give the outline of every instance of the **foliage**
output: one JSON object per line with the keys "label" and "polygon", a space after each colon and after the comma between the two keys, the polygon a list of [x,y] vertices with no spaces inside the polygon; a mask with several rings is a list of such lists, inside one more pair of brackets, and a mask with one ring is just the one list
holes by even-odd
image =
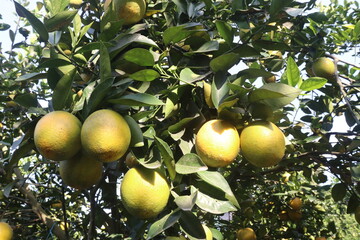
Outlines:
{"label": "foliage", "polygon": [[[359,90],[360,68],[353,63],[341,60],[343,53],[358,55],[360,29],[359,2],[347,0],[342,4],[334,0],[327,7],[317,8],[315,0],[304,1],[282,0],[229,1],[153,0],[148,2],[146,17],[136,25],[122,26],[122,20],[115,21],[110,11],[104,14],[102,2],[95,0],[84,1],[80,9],[69,8],[69,0],[44,0],[31,10],[27,2],[14,2],[19,19],[15,32],[5,23],[0,24],[0,30],[9,31],[11,50],[0,53],[0,110],[1,130],[0,187],[0,219],[7,220],[13,228],[16,239],[105,239],[163,239],[167,236],[186,236],[191,239],[205,239],[202,223],[210,228],[215,239],[235,239],[237,229],[249,227],[253,228],[259,239],[313,239],[317,236],[325,236],[331,239],[359,239],[360,229],[352,216],[360,201],[359,136]],[[142,166],[161,170],[171,184],[171,197],[165,209],[158,217],[146,221],[137,219],[125,210],[119,196],[118,186],[127,170],[124,156],[118,162],[106,163],[102,179],[99,184],[87,190],[77,191],[63,184],[58,171],[58,163],[45,159],[36,151],[33,141],[33,130],[40,117],[53,110],[63,110],[73,113],[83,122],[92,112],[102,108],[112,109],[124,115],[131,128],[132,138],[130,150]],[[221,118],[233,123],[239,132],[254,119],[249,110],[251,105],[260,103],[269,106],[275,112],[270,120],[282,129],[287,139],[285,158],[274,168],[258,168],[251,165],[239,154],[235,162],[226,168],[208,168],[195,153],[194,138],[201,125],[207,120]],[[337,79],[331,80],[312,76],[306,70],[317,57],[332,57],[338,68]],[[279,214],[294,196],[302,197],[301,220],[279,220]],[[204,96],[204,82],[211,83],[211,96],[214,108],[207,106]],[[261,79],[274,75],[279,79],[276,83],[264,83]],[[338,119],[344,119],[346,131],[335,129]],[[61,210],[55,207],[60,200]]]}

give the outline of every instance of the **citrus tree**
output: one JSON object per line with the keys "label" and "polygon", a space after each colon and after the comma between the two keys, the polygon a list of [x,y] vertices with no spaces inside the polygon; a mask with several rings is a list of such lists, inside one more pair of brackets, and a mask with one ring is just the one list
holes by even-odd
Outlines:
{"label": "citrus tree", "polygon": [[295,239],[357,239],[360,235],[360,223],[359,112],[359,67],[356,63],[360,36],[359,5],[358,1],[332,1],[326,6],[317,5],[318,1],[268,0],[201,1],[123,0],[103,1],[50,0],[38,1],[34,10],[24,1],[14,2],[18,19],[15,31],[6,22],[0,25],[2,31],[9,31],[11,49],[1,49],[0,115],[1,125],[0,196],[0,217],[6,236],[0,230],[0,238],[11,239],[12,231],[15,239]]}

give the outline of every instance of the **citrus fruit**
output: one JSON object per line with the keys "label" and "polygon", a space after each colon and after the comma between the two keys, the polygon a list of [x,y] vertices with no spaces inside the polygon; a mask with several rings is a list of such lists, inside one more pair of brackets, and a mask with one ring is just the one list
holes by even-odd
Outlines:
{"label": "citrus fruit", "polygon": [[324,237],[316,237],[315,240],[326,240],[326,238]]}
{"label": "citrus fruit", "polygon": [[203,224],[202,226],[203,226],[206,236],[206,240],[212,240],[213,238],[212,232],[211,231],[207,226]]}
{"label": "citrus fruit", "polygon": [[86,153],[92,156],[98,160],[104,162],[110,162],[114,161],[118,159],[124,155],[128,148],[130,143],[131,137],[130,129],[127,123],[121,115],[116,112],[112,110],[107,109],[103,109],[94,112],[87,118],[83,124],[81,132],[82,146]]}
{"label": "citrus fruit", "polygon": [[302,206],[302,202],[301,198],[297,197],[295,197],[289,201],[289,206],[294,210],[300,210]]}
{"label": "citrus fruit", "polygon": [[253,165],[259,167],[268,167],[273,166],[280,162],[284,155],[285,149],[285,139],[283,134],[279,128],[274,124],[268,121],[255,121],[243,129],[240,135],[240,139],[241,151],[242,155]]}
{"label": "citrus fruit", "polygon": [[79,153],[69,160],[61,161],[59,165],[59,169],[60,175],[66,185],[67,185],[80,190],[88,188],[99,182],[102,176],[102,162],[97,161],[91,156],[81,153]]}
{"label": "citrus fruit", "polygon": [[263,77],[263,81],[266,83],[275,83],[276,81],[276,77],[277,76],[273,75],[269,77]]}
{"label": "citrus fruit", "polygon": [[244,228],[237,231],[237,240],[256,240],[257,238],[255,233],[253,229],[251,228]]}
{"label": "citrus fruit", "polygon": [[279,220],[284,221],[290,220],[289,219],[289,217],[287,211],[284,210],[280,212],[278,216],[279,216]]}
{"label": "citrus fruit", "polygon": [[124,25],[128,25],[133,24],[138,22],[144,17],[146,10],[146,4],[145,0],[106,0],[104,4],[104,10],[107,11],[112,1],[114,1],[115,11],[118,15],[118,20],[124,20]]}
{"label": "citrus fruit", "polygon": [[312,66],[312,70],[315,76],[329,79],[333,79],[336,72],[336,67],[334,63],[331,59],[324,57],[320,57],[314,61]]}
{"label": "citrus fruit", "polygon": [[11,240],[13,236],[13,231],[10,225],[4,222],[0,222],[0,239],[3,240]]}
{"label": "citrus fruit", "polygon": [[40,119],[36,125],[34,132],[34,139],[35,145],[38,150],[44,157],[49,159],[58,161],[68,159],[72,157],[80,150],[81,146],[81,140],[80,136],[81,128],[81,123],[75,116],[70,113],[63,111],[55,111],[45,115],[45,116]]}
{"label": "citrus fruit", "polygon": [[70,0],[69,3],[70,6],[75,8],[79,8],[83,2],[83,0]]}
{"label": "citrus fruit", "polygon": [[288,215],[291,221],[292,220],[294,222],[299,222],[302,218],[302,212],[299,210],[291,210],[291,208],[288,212]]}
{"label": "citrus fruit", "polygon": [[360,206],[358,206],[355,211],[355,217],[356,221],[360,224]]}
{"label": "citrus fruit", "polygon": [[204,81],[203,84],[204,84],[203,87],[205,101],[208,106],[208,107],[213,108],[214,108],[214,105],[212,101],[211,94],[211,84],[208,83]]}
{"label": "citrus fruit", "polygon": [[122,201],[124,205],[128,212],[137,217],[141,219],[146,219],[155,217],[164,209],[167,204],[169,198],[170,192],[169,184],[163,175],[157,171],[152,169],[148,169],[140,166],[141,167],[132,168],[125,174],[120,187],[120,193]]}
{"label": "citrus fruit", "polygon": [[224,120],[217,119],[215,120],[211,120],[202,125],[197,134],[195,141],[195,147],[197,153],[205,164],[210,167],[223,167],[228,165],[232,163],[237,156],[239,151],[240,139],[236,128],[230,123]]}

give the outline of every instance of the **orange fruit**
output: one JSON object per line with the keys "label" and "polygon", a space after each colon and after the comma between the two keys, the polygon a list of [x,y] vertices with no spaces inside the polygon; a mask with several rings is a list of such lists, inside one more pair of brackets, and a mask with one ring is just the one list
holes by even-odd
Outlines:
{"label": "orange fruit", "polygon": [[331,79],[333,79],[336,73],[336,67],[333,61],[329,58],[324,57],[320,57],[314,61],[312,66],[312,70],[315,76],[320,77],[326,78],[330,80]]}
{"label": "orange fruit", "polygon": [[285,152],[285,139],[283,134],[279,128],[274,124],[268,121],[255,121],[243,129],[240,135],[240,144],[241,152],[245,159],[255,166],[260,167],[268,167],[273,166],[279,163],[283,157]]}
{"label": "orange fruit", "polygon": [[59,169],[60,175],[66,185],[80,190],[89,188],[99,182],[102,176],[102,162],[99,162],[89,155],[83,154],[84,153],[79,153],[69,160],[61,161],[59,165]]}
{"label": "orange fruit", "polygon": [[301,198],[297,197],[295,197],[289,201],[289,206],[294,210],[300,210],[302,206],[302,202]]}
{"label": "orange fruit", "polygon": [[169,185],[165,177],[161,173],[157,171],[152,169],[148,169],[140,166],[141,167],[132,168],[126,172],[122,181],[120,188],[120,193],[123,204],[127,211],[133,215],[141,219],[146,219],[155,217],[164,209],[167,204],[170,194],[170,190]]}
{"label": "orange fruit", "polygon": [[115,161],[125,154],[130,144],[131,134],[129,126],[123,117],[115,111],[107,109],[102,109],[95,112],[88,116],[83,125],[81,132],[82,146],[87,154],[102,162],[110,162]]}
{"label": "orange fruit", "polygon": [[236,236],[237,234],[237,240],[256,240],[257,238],[257,237],[253,229],[251,228],[245,228],[238,230]]}
{"label": "orange fruit", "polygon": [[144,17],[146,10],[146,4],[145,0],[106,0],[104,4],[104,9],[106,12],[109,8],[112,1],[114,1],[115,11],[118,15],[118,20],[124,20],[124,25],[128,25],[133,24],[138,22]]}
{"label": "orange fruit", "polygon": [[34,143],[40,154],[49,159],[58,161],[68,159],[74,156],[80,150],[81,146],[81,140],[80,136],[81,128],[81,123],[75,116],[70,113],[63,111],[56,111],[49,113],[40,119],[36,125],[34,132]]}
{"label": "orange fruit", "polygon": [[232,163],[237,156],[239,151],[240,139],[236,128],[230,123],[224,120],[217,119],[215,120],[211,120],[202,125],[197,134],[195,141],[195,147],[197,153],[205,164],[210,167],[224,167]]}
{"label": "orange fruit", "polygon": [[13,231],[11,227],[8,223],[2,222],[0,222],[0,239],[3,240],[11,240],[13,236]]}

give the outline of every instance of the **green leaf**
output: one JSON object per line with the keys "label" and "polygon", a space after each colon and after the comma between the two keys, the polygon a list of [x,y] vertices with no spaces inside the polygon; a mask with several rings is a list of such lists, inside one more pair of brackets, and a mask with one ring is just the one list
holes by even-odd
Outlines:
{"label": "green leaf", "polygon": [[[257,40],[255,41],[254,41],[253,45],[257,47],[269,50],[278,50],[280,51],[291,50],[289,46],[286,44],[282,42],[278,42],[266,40]],[[283,0],[279,0],[281,1]]]}
{"label": "green leaf", "polygon": [[20,82],[21,81],[30,81],[35,80],[44,79],[48,76],[47,75],[46,73],[38,73],[34,72],[36,73],[31,73],[25,74],[19,77],[14,81],[16,81]]}
{"label": "green leaf", "polygon": [[301,90],[297,89],[286,84],[280,83],[269,83],[264,85],[260,88],[255,90],[250,94],[249,99],[250,102],[260,102],[266,104],[270,106],[275,110],[283,107],[292,102],[301,92]]}
{"label": "green leaf", "polygon": [[114,78],[109,78],[104,81],[99,83],[94,89],[89,97],[89,99],[86,103],[82,114],[84,118],[84,119],[98,107],[103,101],[103,100],[109,91],[109,90],[112,86],[114,81]]}
{"label": "green leaf", "polygon": [[151,225],[149,229],[147,239],[151,239],[163,232],[167,229],[174,225],[176,223],[177,223],[181,215],[181,211],[178,209],[175,210],[161,218],[161,219],[157,221],[152,224]]}
{"label": "green leaf", "polygon": [[49,37],[48,31],[47,30],[43,23],[30,12],[26,9],[20,4],[18,2],[14,1],[15,7],[17,14],[21,17],[27,18],[30,23],[34,29],[39,35],[44,42],[48,41]]}
{"label": "green leaf", "polygon": [[195,187],[191,186],[191,192],[197,191],[196,204],[196,205],[203,210],[210,213],[215,214],[223,214],[232,211],[237,211],[237,209],[232,203],[228,201],[224,201],[213,198],[197,190]]}
{"label": "green leaf", "polygon": [[112,78],[111,65],[111,63],[108,50],[106,46],[102,43],[104,42],[100,42],[100,81],[103,82],[110,78]]}
{"label": "green leaf", "polygon": [[199,114],[194,115],[196,116],[181,119],[180,121],[168,127],[168,131],[173,134],[177,133],[181,131],[186,128],[187,125],[193,120],[198,117],[199,117]]}
{"label": "green leaf", "polygon": [[345,196],[347,191],[346,186],[344,183],[339,183],[334,185],[331,191],[332,198],[333,198],[335,202],[340,201],[342,201],[343,200]]}
{"label": "green leaf", "polygon": [[195,204],[197,196],[197,191],[194,191],[190,194],[192,195],[179,196],[175,197],[174,201],[177,205],[178,207],[184,211],[191,211]]}
{"label": "green leaf", "polygon": [[121,97],[116,99],[112,99],[108,100],[108,102],[118,104],[132,106],[149,106],[164,105],[164,103],[160,100],[154,96],[149,94],[143,93],[137,93],[133,94],[125,95]]}
{"label": "green leaf", "polygon": [[230,24],[226,22],[218,20],[218,21],[215,22],[216,27],[220,35],[225,41],[228,45],[232,45],[233,44],[234,32],[234,31]]}
{"label": "green leaf", "polygon": [[182,174],[190,174],[195,173],[201,171],[206,171],[208,168],[202,161],[199,156],[193,153],[189,153],[187,154],[186,154],[179,159],[175,165],[175,169],[177,173]]}
{"label": "green leaf", "polygon": [[239,54],[239,57],[243,58],[248,57],[250,57],[261,56],[260,52],[254,48],[248,45],[244,44],[237,44],[236,47],[233,52]]}
{"label": "green leaf", "polygon": [[286,7],[288,7],[293,0],[271,0],[270,12],[270,16],[273,17],[275,17],[278,12],[279,12]]}
{"label": "green leaf", "polygon": [[52,102],[54,110],[61,110],[65,107],[69,97],[70,97],[72,85],[75,76],[76,70],[74,67],[72,70],[65,74],[64,75],[59,81],[56,85],[52,97]]}
{"label": "green leaf", "polygon": [[328,21],[328,18],[324,13],[320,12],[317,12],[309,14],[306,16],[316,22],[320,23]]}
{"label": "green leaf", "polygon": [[209,41],[207,42],[206,42],[202,45],[195,51],[191,52],[194,53],[203,53],[215,51],[219,50],[219,42],[217,41]]}
{"label": "green leaf", "polygon": [[109,49],[110,56],[111,58],[112,59],[127,46],[133,43],[136,43],[149,46],[158,47],[158,45],[151,39],[147,37],[137,33],[135,34],[130,34],[120,35],[110,42],[114,45]]}
{"label": "green leaf", "polygon": [[130,75],[129,77],[135,80],[140,81],[149,82],[154,80],[160,77],[160,74],[156,71],[152,69],[145,69],[138,71]]}
{"label": "green leaf", "polygon": [[289,86],[296,86],[298,82],[299,82],[301,78],[300,76],[300,72],[297,65],[294,60],[291,56],[289,56],[287,62],[286,74]]}
{"label": "green leaf", "polygon": [[235,206],[239,208],[240,208],[239,204],[228,183],[224,177],[218,172],[214,171],[200,171],[202,172],[197,172],[197,175],[204,181],[214,187],[224,192],[225,194],[226,199],[227,199]]}
{"label": "green leaf", "polygon": [[54,16],[48,19],[45,19],[44,23],[46,28],[50,32],[56,31],[61,29],[65,26],[68,26],[72,21],[77,13],[77,11],[70,10],[66,10],[58,13]]}
{"label": "green leaf", "polygon": [[210,65],[211,69],[215,72],[222,71],[226,71],[236,64],[240,61],[240,57],[239,54],[235,53],[226,53],[215,58],[210,61]]}
{"label": "green leaf", "polygon": [[143,66],[152,66],[155,64],[153,55],[148,50],[141,48],[133,48],[125,53],[123,56],[123,58],[130,62],[132,62],[138,65]]}
{"label": "green leaf", "polygon": [[273,75],[273,74],[263,69],[251,68],[247,68],[249,69],[245,69],[239,72],[238,73],[237,75],[238,77],[242,77],[244,79],[249,79],[261,77],[269,77]]}
{"label": "green leaf", "polygon": [[319,77],[312,77],[302,82],[301,86],[300,84],[300,89],[304,91],[310,91],[321,88],[322,87],[327,83],[327,79]]}
{"label": "green leaf", "polygon": [[197,23],[188,23],[178,26],[170,27],[165,30],[163,34],[163,37],[165,45],[167,45],[171,43],[176,43],[186,38],[192,34],[191,28],[198,26],[201,26],[201,24]]}
{"label": "green leaf", "polygon": [[57,59],[52,59],[42,62],[44,63],[39,64],[38,68],[53,68],[65,66],[69,66],[69,67],[73,68],[73,66],[70,61],[66,59],[62,59],[56,58]]}
{"label": "green leaf", "polygon": [[130,146],[133,147],[140,147],[144,146],[144,143],[143,134],[139,125],[138,124],[131,116],[127,115],[123,117],[124,118],[128,124],[130,128],[131,134],[131,139]]}
{"label": "green leaf", "polygon": [[360,19],[356,24],[354,30],[353,29],[354,35],[353,33],[354,36],[353,37],[354,39],[358,39],[360,36]]}
{"label": "green leaf", "polygon": [[206,236],[205,233],[204,229],[200,221],[192,212],[186,211],[182,211],[181,218],[180,216],[179,223],[180,225],[183,230],[189,235],[194,238],[201,239],[205,239]]}
{"label": "green leaf", "polygon": [[224,72],[219,72],[214,75],[214,80],[212,81],[211,92],[211,98],[213,102],[215,107],[218,108],[219,106],[228,95],[229,91],[228,83],[226,75]]}
{"label": "green leaf", "polygon": [[46,8],[51,14],[53,16],[62,11],[69,5],[69,0],[44,0],[44,2],[46,6]]}
{"label": "green leaf", "polygon": [[166,166],[169,173],[170,178],[173,180],[175,179],[176,173],[175,168],[175,164],[174,157],[172,151],[167,143],[161,139],[155,136],[154,135],[155,142],[161,154],[163,160]]}
{"label": "green leaf", "polygon": [[37,96],[34,94],[28,93],[24,93],[26,94],[20,94],[15,96],[14,101],[20,105],[25,107],[28,108],[33,107],[37,107],[38,105]]}
{"label": "green leaf", "polygon": [[189,68],[185,68],[181,70],[180,75],[180,80],[186,83],[191,83],[198,80],[200,80],[204,77],[201,75],[196,74]]}

